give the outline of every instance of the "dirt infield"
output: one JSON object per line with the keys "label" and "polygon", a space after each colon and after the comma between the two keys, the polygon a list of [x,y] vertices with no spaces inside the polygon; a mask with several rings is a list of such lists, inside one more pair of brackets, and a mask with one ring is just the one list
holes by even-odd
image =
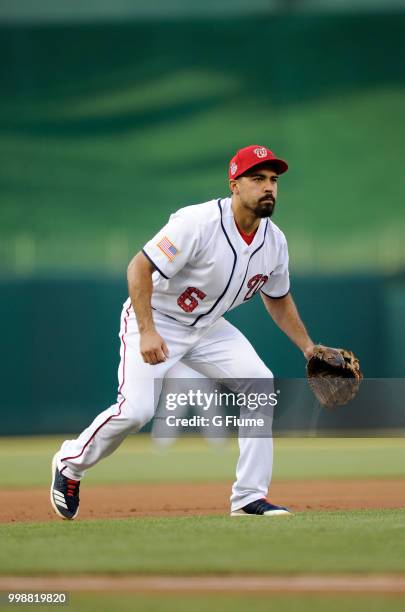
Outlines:
{"label": "dirt infield", "polygon": [[256,593],[265,592],[288,593],[384,593],[388,595],[405,595],[405,577],[400,575],[354,576],[350,575],[330,576],[305,575],[297,576],[248,576],[244,575],[226,576],[121,576],[101,575],[99,576],[84,576],[66,577],[0,577],[0,591],[28,592],[32,591],[47,592],[69,592],[73,591],[94,592],[112,592],[177,593],[198,592],[202,593],[223,592],[240,593],[247,592]]}
{"label": "dirt infield", "polygon": [[[216,514],[229,514],[229,498],[231,483],[177,484],[82,486],[80,514],[80,519],[120,518],[154,516],[186,516]],[[374,479],[376,480],[294,481],[273,482],[271,492],[271,501],[288,506],[294,511],[347,510],[364,509],[405,508],[405,481],[401,479]],[[45,488],[34,488],[30,489],[0,489],[0,523],[59,520],[51,508],[49,500],[49,491]]]}

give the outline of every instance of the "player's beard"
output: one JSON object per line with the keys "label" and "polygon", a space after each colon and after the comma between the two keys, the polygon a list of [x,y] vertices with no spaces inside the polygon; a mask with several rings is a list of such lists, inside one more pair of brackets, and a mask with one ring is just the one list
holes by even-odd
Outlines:
{"label": "player's beard", "polygon": [[255,210],[256,217],[261,218],[269,218],[273,215],[275,207],[276,201],[274,198],[261,198],[259,201],[257,206]]}

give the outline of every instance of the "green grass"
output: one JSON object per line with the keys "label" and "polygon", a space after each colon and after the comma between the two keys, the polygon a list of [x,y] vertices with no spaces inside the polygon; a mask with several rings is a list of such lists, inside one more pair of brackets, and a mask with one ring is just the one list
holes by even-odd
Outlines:
{"label": "green grass", "polygon": [[1,545],[0,558],[0,572],[4,574],[23,575],[101,573],[183,574],[278,573],[373,573],[405,571],[405,510],[388,510],[384,511],[372,511],[304,513],[273,520],[260,517],[241,518],[221,517],[154,518],[109,521],[105,520],[27,524],[4,524],[0,526]]}
{"label": "green grass", "polygon": [[[209,573],[214,575],[234,573],[372,573],[405,571],[405,510],[369,511],[304,513],[277,520],[268,520],[257,517],[234,519],[227,517],[145,518],[108,521],[100,520],[67,522],[0,524],[0,574],[24,575],[100,573],[185,574]],[[119,451],[93,469],[85,480],[89,484],[140,482],[187,482],[229,480],[233,477],[237,453],[235,442],[220,448],[212,448],[202,439],[182,439],[166,450],[157,451],[148,436],[134,436],[127,439]],[[276,453],[275,479],[380,477],[405,476],[405,442],[400,439],[284,439],[275,439]],[[62,439],[52,437],[3,438],[0,447],[0,486],[46,485],[49,479],[49,460]],[[98,602],[79,597],[78,604],[94,609]],[[159,601],[145,598],[145,610],[152,610]],[[173,606],[182,611],[185,599],[172,598]],[[104,610],[113,601],[106,598]],[[123,600],[130,607],[130,596]],[[55,550],[64,552],[55,556]]]}
{"label": "green grass", "polygon": [[[185,482],[229,481],[233,478],[238,453],[236,441],[231,441],[221,447],[209,445],[205,440],[189,438],[178,440],[169,448],[157,448],[148,435],[130,436],[117,452],[93,468],[86,477],[86,484]],[[302,439],[280,438],[275,440],[275,456],[274,479],[310,479],[371,477],[375,478],[392,477],[405,477],[405,441],[400,438],[341,438],[312,438]],[[61,444],[62,438],[47,437],[17,438],[2,438],[0,449],[0,487],[42,486],[49,483],[50,458]]]}
{"label": "green grass", "polygon": [[[343,611],[348,612],[403,612],[404,597],[396,596],[368,595],[358,594],[352,597],[345,595],[283,595],[268,593],[259,595],[254,593],[233,595],[229,594],[192,594],[180,595],[171,593],[147,595],[136,593],[131,594],[121,593],[86,594],[73,592],[70,596],[69,603],[69,610],[77,610],[89,612],[104,612],[118,609],[122,612],[191,612],[215,612],[219,610],[223,612],[245,612],[250,609],[256,612],[316,612],[339,612]],[[39,606],[24,605],[24,610],[34,610]]]}
{"label": "green grass", "polygon": [[[348,612],[403,612],[404,597],[396,596],[371,595],[357,594],[351,597],[346,595],[307,595],[303,594],[287,595],[268,593],[259,595],[254,593],[233,595],[229,594],[209,594],[201,593],[180,595],[171,593],[159,594],[118,593],[88,594],[72,592],[69,599],[69,610],[77,610],[89,612],[104,612],[118,609],[122,612],[191,612],[215,612],[219,610],[223,612],[245,612],[250,609],[256,612],[298,612],[326,612],[339,612],[343,611]],[[37,610],[38,606],[24,605],[24,610]]]}
{"label": "green grass", "polygon": [[[86,477],[86,484],[184,482],[228,481],[233,480],[238,452],[236,442],[232,441],[221,447],[213,447],[200,438],[177,440],[172,447],[165,449],[156,448],[148,435],[130,436],[117,452],[94,467]],[[405,440],[398,438],[343,438],[339,439],[325,438],[311,438],[303,439],[277,438],[275,442],[274,480],[281,479],[364,478],[405,477]],[[44,486],[48,484],[51,458],[61,444],[62,438],[47,437],[23,438],[1,438],[0,453],[0,487]]]}

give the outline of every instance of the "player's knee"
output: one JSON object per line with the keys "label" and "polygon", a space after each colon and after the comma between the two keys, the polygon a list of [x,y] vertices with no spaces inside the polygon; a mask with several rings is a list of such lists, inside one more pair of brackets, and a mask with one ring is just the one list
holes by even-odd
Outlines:
{"label": "player's knee", "polygon": [[235,355],[231,355],[226,364],[226,369],[229,374],[236,379],[273,379],[274,377],[272,372],[260,357],[254,352],[248,350],[246,355],[240,352],[236,352]]}
{"label": "player's knee", "polygon": [[243,374],[243,378],[248,379],[252,379],[253,382],[256,379],[260,379],[264,381],[272,381],[274,378],[273,374],[263,362],[262,364],[246,364]]}
{"label": "player's knee", "polygon": [[124,415],[126,420],[126,424],[128,431],[132,431],[134,432],[138,431],[148,422],[153,418],[154,412],[153,405],[149,406],[150,405],[133,405],[130,401],[126,400],[125,405]]}
{"label": "player's knee", "polygon": [[236,380],[236,386],[238,391],[247,394],[256,393],[254,394],[263,393],[270,394],[274,389],[274,378],[272,373],[263,363],[263,367],[256,368],[252,369],[248,368],[244,371],[242,376]]}

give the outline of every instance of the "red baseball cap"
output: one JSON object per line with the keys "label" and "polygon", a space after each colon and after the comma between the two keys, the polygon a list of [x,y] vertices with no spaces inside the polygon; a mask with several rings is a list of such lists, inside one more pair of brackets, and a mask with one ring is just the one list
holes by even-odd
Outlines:
{"label": "red baseball cap", "polygon": [[257,145],[250,145],[241,149],[240,149],[230,161],[228,173],[229,179],[235,179],[256,165],[266,162],[273,162],[277,174],[282,174],[288,170],[288,164],[283,160],[276,157],[272,151],[263,146]]}

